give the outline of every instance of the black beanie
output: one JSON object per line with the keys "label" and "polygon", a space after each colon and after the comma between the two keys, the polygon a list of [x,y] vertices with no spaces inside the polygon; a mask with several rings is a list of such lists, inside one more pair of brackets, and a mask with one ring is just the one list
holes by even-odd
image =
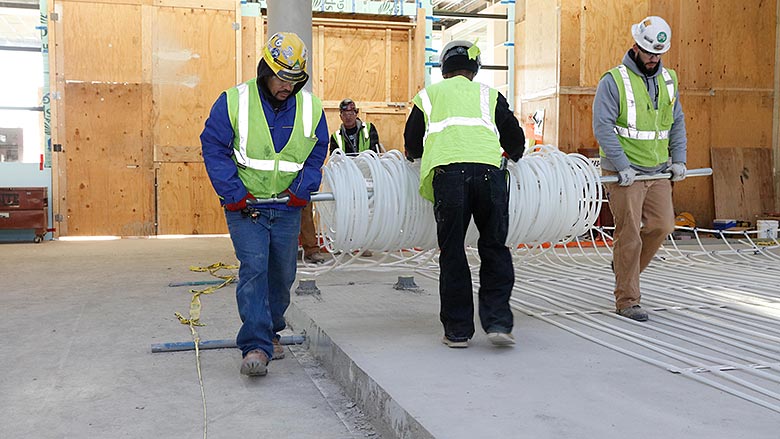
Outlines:
{"label": "black beanie", "polygon": [[479,66],[476,59],[471,59],[466,55],[453,55],[446,59],[441,66],[441,71],[443,75],[458,70],[467,70],[476,73],[478,72]]}

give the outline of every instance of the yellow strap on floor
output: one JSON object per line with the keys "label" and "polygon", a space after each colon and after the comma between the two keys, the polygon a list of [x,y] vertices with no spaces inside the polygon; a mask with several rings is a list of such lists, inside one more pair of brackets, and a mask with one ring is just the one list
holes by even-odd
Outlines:
{"label": "yellow strap on floor", "polygon": [[218,274],[218,271],[223,269],[230,270],[238,269],[237,265],[228,265],[221,262],[218,262],[205,267],[191,266],[190,270],[196,272],[209,272],[211,275],[224,280],[221,284],[211,286],[201,290],[190,289],[190,291],[193,295],[190,305],[189,318],[186,318],[176,311],[175,315],[182,324],[191,324],[195,326],[206,326],[199,321],[201,312],[201,308],[200,295],[205,294],[209,294],[234,282],[236,278],[236,274]]}
{"label": "yellow strap on floor", "polygon": [[206,267],[191,266],[189,270],[197,272],[209,272],[211,275],[224,280],[221,284],[201,290],[189,290],[193,295],[190,305],[189,318],[186,318],[176,311],[175,315],[182,324],[188,325],[192,335],[195,349],[196,365],[202,400],[203,416],[203,438],[207,439],[208,424],[206,399],[200,362],[200,353],[199,349],[200,337],[194,326],[206,326],[199,321],[201,312],[200,294],[210,294],[219,289],[235,281],[236,274],[222,275],[216,273],[220,270],[225,269],[236,270],[238,266],[225,264],[221,262],[217,262]]}

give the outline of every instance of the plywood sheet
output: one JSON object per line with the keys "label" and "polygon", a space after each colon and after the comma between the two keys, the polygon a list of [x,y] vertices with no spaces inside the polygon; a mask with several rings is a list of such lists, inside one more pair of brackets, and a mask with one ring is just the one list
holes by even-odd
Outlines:
{"label": "plywood sheet", "polygon": [[241,45],[242,59],[241,66],[242,68],[241,81],[246,81],[256,77],[257,67],[258,63],[262,56],[263,42],[262,43],[263,31],[263,17],[242,16],[241,19],[242,26],[241,31]]}
{"label": "plywood sheet", "polygon": [[203,163],[161,163],[157,172],[158,192],[158,224],[159,234],[221,234],[228,233],[223,211],[217,196],[212,187]]}
{"label": "plywood sheet", "polygon": [[141,7],[136,5],[73,2],[62,1],[62,29],[57,44],[61,44],[63,56],[61,60],[62,69],[59,73],[64,75],[67,81],[103,82],[110,83],[142,83],[142,48]]}
{"label": "plywood sheet", "polygon": [[580,86],[581,53],[581,35],[580,28],[581,26],[580,17],[582,9],[581,4],[581,0],[561,0],[560,13],[560,86]]}
{"label": "plywood sheet", "polygon": [[598,144],[593,134],[592,125],[592,107],[594,96],[593,94],[571,94],[567,95],[561,95],[560,101],[559,136],[558,148],[562,151],[569,153],[574,152],[581,148],[597,148]]}
{"label": "plywood sheet", "polygon": [[137,84],[97,84],[78,83],[66,85],[64,98],[66,137],[64,145],[67,177],[66,192],[69,235],[146,235],[154,233],[153,197],[154,190],[151,145],[144,129],[143,101],[152,99],[150,90]]}
{"label": "plywood sheet", "polygon": [[734,148],[712,148],[712,160],[716,217],[754,221],[756,216],[773,210],[774,196],[774,188],[772,178],[772,151],[768,148],[755,148],[738,147]]}
{"label": "plywood sheet", "polygon": [[366,111],[366,120],[372,122],[376,126],[380,142],[387,151],[393,149],[404,151],[403,132],[406,120],[406,112],[391,113],[383,112],[374,112]]}
{"label": "plywood sheet", "polygon": [[772,89],[773,85],[774,59],[772,55],[775,51],[776,6],[774,2],[764,1],[742,2],[720,2],[713,2],[712,27],[712,64],[717,67],[713,73],[713,86],[719,88],[753,88]]}
{"label": "plywood sheet", "polygon": [[758,147],[770,147],[772,143],[772,132],[773,126],[772,119],[774,100],[772,91],[758,91],[754,92],[746,91],[718,91],[712,99],[712,143],[713,147],[749,146]]}
{"label": "plywood sheet", "polygon": [[[150,4],[151,0],[67,0],[67,2],[80,3],[105,4],[110,4],[133,5],[137,5]],[[59,1],[56,3],[64,3]],[[53,4],[50,1],[49,4]]]}
{"label": "plywood sheet", "polygon": [[[236,32],[232,27],[236,11],[168,8],[156,8],[156,25],[153,30],[153,75],[155,108],[154,131],[154,143],[157,148],[172,146],[192,147],[199,145],[199,135],[213,103],[222,91],[236,84],[236,60],[235,46]],[[158,157],[163,157],[162,152],[158,150]]]}
{"label": "plywood sheet", "polygon": [[517,60],[521,73],[518,79],[522,84],[523,96],[550,89],[555,88],[558,80],[558,30],[559,20],[556,0],[526,0],[526,19],[521,28],[522,33],[516,35],[516,40],[521,37],[523,49],[520,56]]}
{"label": "plywood sheet", "polygon": [[236,4],[236,0],[144,0],[148,2],[151,1],[155,6],[172,7],[187,8],[202,9],[206,8],[210,9],[235,10]]}
{"label": "plywood sheet", "polygon": [[389,47],[391,63],[389,67],[390,73],[390,91],[389,102],[409,102],[414,96],[416,92],[413,87],[410,89],[409,75],[414,73],[409,70],[415,68],[404,61],[409,60],[409,54],[410,46],[409,39],[410,33],[405,30],[390,30],[391,39]]}
{"label": "plywood sheet", "polygon": [[385,56],[386,34],[384,29],[344,27],[328,27],[324,29],[323,53],[327,53],[328,63],[322,67],[324,78],[324,93],[320,98],[324,100],[340,100],[351,95],[355,101],[385,101],[386,69],[391,67],[386,65]]}
{"label": "plywood sheet", "polygon": [[586,87],[595,87],[601,77],[606,71],[620,63],[625,53],[633,44],[630,30],[631,24],[636,23],[647,15],[649,7],[649,0],[636,0],[632,1],[614,0],[582,0],[581,27],[581,72],[580,85]]}
{"label": "plywood sheet", "polygon": [[[711,113],[712,109],[710,96],[690,96],[682,94],[681,102],[685,116],[688,143],[687,148],[687,165],[689,169],[712,167],[710,156]],[[710,227],[715,216],[712,177],[696,177],[686,179],[679,183],[675,183],[673,192],[675,211],[680,212],[687,211],[693,215],[698,225],[702,227]]]}
{"label": "plywood sheet", "polygon": [[703,89],[710,88],[713,69],[713,40],[712,15],[714,2],[710,0],[695,0],[689,1],[669,0],[652,0],[650,14],[662,16],[670,25],[672,32],[671,49],[663,57],[663,62],[666,67],[670,67],[676,70],[681,82],[681,89]]}
{"label": "plywood sheet", "polygon": [[155,150],[155,161],[162,162],[203,162],[202,152],[200,143],[199,145],[183,146],[158,146]]}

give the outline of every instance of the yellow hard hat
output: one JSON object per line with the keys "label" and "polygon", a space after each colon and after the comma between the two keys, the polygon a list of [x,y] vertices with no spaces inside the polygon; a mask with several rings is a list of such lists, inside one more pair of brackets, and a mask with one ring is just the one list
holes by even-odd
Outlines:
{"label": "yellow hard hat", "polygon": [[309,78],[306,72],[306,67],[308,55],[306,47],[304,43],[295,33],[287,32],[279,32],[270,37],[264,49],[263,58],[277,77],[285,81],[292,82],[301,82]]}

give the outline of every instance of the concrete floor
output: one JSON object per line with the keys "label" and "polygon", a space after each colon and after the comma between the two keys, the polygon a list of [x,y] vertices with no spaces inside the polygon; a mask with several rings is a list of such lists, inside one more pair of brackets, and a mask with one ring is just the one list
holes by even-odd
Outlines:
{"label": "concrete floor", "polygon": [[[651,307],[651,324],[633,324],[610,314],[611,291],[594,294],[587,314],[516,312],[515,329],[518,345],[508,349],[493,348],[479,330],[467,350],[450,350],[440,343],[437,282],[413,272],[332,272],[316,277],[320,296],[294,296],[288,317],[295,333],[306,330],[310,349],[295,348],[286,359],[273,362],[268,377],[253,380],[239,376],[240,353],[236,350],[201,351],[208,417],[208,437],[351,438],[355,437],[456,438],[492,437],[505,438],[777,438],[780,413],[700,381],[701,376],[721,373],[674,373],[638,357],[678,364],[637,343],[640,336],[660,340],[658,329],[669,325],[667,314],[683,313],[683,318],[694,319],[687,310],[665,312],[661,305],[668,305],[651,275],[645,299]],[[228,238],[193,238],[177,240],[144,239],[97,242],[47,242],[43,244],[0,244],[0,275],[5,280],[0,299],[0,331],[6,342],[0,345],[0,438],[203,437],[203,410],[194,352],[150,354],[151,343],[192,340],[188,328],[177,321],[173,312],[187,313],[190,295],[187,287],[168,287],[171,282],[209,280],[208,274],[188,272],[189,266],[236,262]],[[232,286],[203,297],[201,340],[233,338],[239,324]],[[592,293],[583,285],[569,285],[530,263],[518,277],[522,287],[541,291],[554,284],[557,295]],[[393,290],[398,275],[413,275],[422,292]],[[779,394],[776,358],[768,379],[757,384]],[[626,340],[607,334],[608,324],[635,335]],[[607,267],[584,276],[608,283]]]}
{"label": "concrete floor", "polygon": [[[190,265],[207,265],[219,261],[235,263],[230,242],[224,238],[197,238],[176,240],[134,239],[100,242],[46,242],[42,244],[0,244],[0,332],[4,340],[0,347],[0,438],[203,438],[203,407],[194,352],[150,353],[152,343],[192,341],[189,327],[179,323],[173,312],[188,314],[190,295],[187,287],[168,287],[169,283],[214,279],[206,273],[189,272]],[[237,349],[201,350],[201,363],[208,417],[208,438],[355,438],[373,430],[361,420],[354,404],[339,397],[338,387],[330,385],[323,372],[300,347],[296,356],[289,349],[286,358],[271,363],[269,377],[250,379],[239,375],[240,353]],[[234,338],[239,323],[234,296],[236,287],[227,287],[202,299],[202,322],[208,326],[197,328],[202,340]]]}

